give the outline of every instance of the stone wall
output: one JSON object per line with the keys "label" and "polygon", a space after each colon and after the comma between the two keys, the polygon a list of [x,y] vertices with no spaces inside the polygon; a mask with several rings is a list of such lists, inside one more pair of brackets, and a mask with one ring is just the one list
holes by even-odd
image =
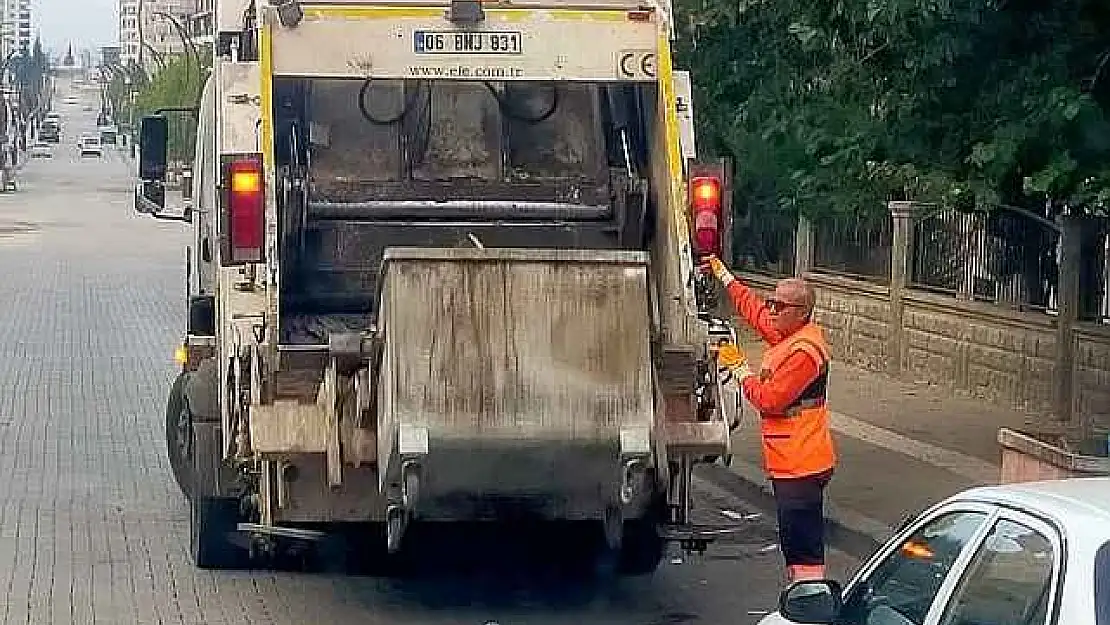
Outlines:
{"label": "stone wall", "polygon": [[902,329],[906,338],[903,356],[903,371],[914,379],[934,383],[946,383],[989,401],[1007,402],[1026,410],[1037,412],[1052,410],[1055,360],[1055,331],[1052,319],[1043,313],[1019,313],[988,305],[911,290],[906,293],[906,305]]}
{"label": "stone wall", "polygon": [[[818,294],[817,318],[826,330],[837,360],[879,372],[899,371],[902,378],[949,387],[989,401],[1048,415],[1053,412],[1053,383],[1056,364],[1056,319],[1042,312],[1021,312],[911,289],[903,291],[902,323],[891,326],[892,308],[889,287],[817,272],[807,272],[804,276],[816,286]],[[1110,327],[1079,323],[1072,333],[1076,348],[1073,372],[1075,416],[1092,424],[1096,432],[1110,430]],[[756,274],[744,274],[738,277],[764,294],[774,287],[774,278]],[[901,345],[899,367],[891,367],[891,345]],[[894,342],[890,337],[900,332],[903,340]]]}
{"label": "stone wall", "polygon": [[1073,334],[1077,345],[1074,373],[1075,395],[1075,412],[1094,425],[1096,432],[1105,433],[1110,431],[1110,327],[1104,325],[1088,324],[1078,324]]}

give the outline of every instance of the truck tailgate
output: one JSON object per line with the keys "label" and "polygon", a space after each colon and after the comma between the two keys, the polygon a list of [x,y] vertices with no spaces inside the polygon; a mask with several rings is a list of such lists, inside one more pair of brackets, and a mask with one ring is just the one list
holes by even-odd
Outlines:
{"label": "truck tailgate", "polygon": [[[385,252],[379,325],[384,341],[379,381],[379,457],[387,464],[408,453],[425,455],[430,474],[425,488],[456,497],[464,491],[483,496],[543,493],[570,503],[592,490],[596,499],[599,485],[589,474],[615,484],[618,453],[625,445],[649,446],[653,416],[648,256],[641,252],[579,250],[392,248]],[[519,453],[532,458],[528,463],[505,462]]]}

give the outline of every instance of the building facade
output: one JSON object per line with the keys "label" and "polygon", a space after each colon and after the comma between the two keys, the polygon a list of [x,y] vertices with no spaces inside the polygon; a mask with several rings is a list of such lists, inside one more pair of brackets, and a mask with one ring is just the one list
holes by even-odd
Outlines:
{"label": "building facade", "polygon": [[[149,73],[156,72],[159,66],[170,59],[190,52],[186,38],[198,47],[212,41],[214,5],[214,0],[119,0],[119,63],[126,66],[132,63],[140,65]],[[0,0],[5,3],[14,0]]]}
{"label": "building facade", "polygon": [[100,48],[101,66],[109,67],[119,65],[121,61],[121,48],[118,46],[104,46]]}
{"label": "building facade", "polygon": [[17,55],[30,56],[34,39],[34,28],[32,16],[31,0],[2,0],[2,13],[0,13],[0,48],[4,59],[13,54]]}
{"label": "building facade", "polygon": [[215,0],[197,0],[196,4],[195,11],[190,17],[189,22],[189,31],[194,41],[199,45],[210,44],[214,42],[215,4]]}
{"label": "building facade", "polygon": [[188,34],[189,17],[196,12],[196,0],[142,0],[140,14],[140,39],[143,44],[143,66],[150,73],[157,71],[159,64],[190,52],[184,39]]}
{"label": "building facade", "polygon": [[119,19],[119,40],[118,45],[120,52],[119,60],[121,65],[126,66],[140,63],[141,47],[139,15],[139,0],[120,0],[118,13]]}

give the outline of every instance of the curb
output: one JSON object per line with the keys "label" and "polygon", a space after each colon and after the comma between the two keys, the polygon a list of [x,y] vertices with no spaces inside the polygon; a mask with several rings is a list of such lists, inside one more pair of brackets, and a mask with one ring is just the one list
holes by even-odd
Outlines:
{"label": "curb", "polygon": [[[826,544],[862,560],[875,552],[893,533],[893,529],[884,523],[840,506],[826,496],[825,510]],[[750,503],[772,518],[776,518],[776,507],[770,484],[759,467],[733,458],[731,467],[726,467],[719,464],[698,465],[696,473],[712,484]]]}

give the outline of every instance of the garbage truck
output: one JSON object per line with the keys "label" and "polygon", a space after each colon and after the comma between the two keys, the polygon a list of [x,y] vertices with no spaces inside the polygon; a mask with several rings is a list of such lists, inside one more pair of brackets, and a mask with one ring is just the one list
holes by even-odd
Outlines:
{"label": "garbage truck", "polygon": [[[530,521],[577,524],[591,531],[619,574],[650,574],[669,546],[701,552],[730,528],[694,520],[691,485],[698,463],[726,462],[740,401],[715,367],[715,346],[736,336],[729,323],[713,315],[715,291],[697,269],[697,257],[728,245],[728,168],[694,159],[689,75],[673,68],[671,6],[659,0],[536,0],[510,4],[463,0],[364,0],[333,3],[286,0],[218,0],[211,70],[197,105],[156,111],[141,120],[136,211],[189,224],[194,232],[186,254],[185,325],[166,409],[166,443],[173,474],[190,505],[190,552],[199,568],[229,567],[353,530],[378,538],[383,559],[404,552],[416,526]],[[196,131],[191,201],[179,206],[165,181],[170,116],[195,116]]]}

